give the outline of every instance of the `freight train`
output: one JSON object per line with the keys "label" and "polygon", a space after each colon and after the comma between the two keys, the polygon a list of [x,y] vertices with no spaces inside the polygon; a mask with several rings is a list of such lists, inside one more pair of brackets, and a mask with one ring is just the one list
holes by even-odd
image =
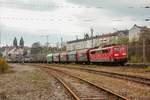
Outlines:
{"label": "freight train", "polygon": [[92,63],[99,64],[113,64],[124,65],[127,61],[127,46],[123,45],[115,45],[113,46],[106,46],[102,47],[94,48],[87,49],[74,51],[58,53],[53,53],[52,55],[52,53],[47,55],[47,62],[50,63],[71,63],[88,64],[94,64]]}

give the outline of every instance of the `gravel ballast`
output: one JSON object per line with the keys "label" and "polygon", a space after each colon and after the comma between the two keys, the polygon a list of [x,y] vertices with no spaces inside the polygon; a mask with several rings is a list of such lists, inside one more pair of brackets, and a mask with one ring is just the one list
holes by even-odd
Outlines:
{"label": "gravel ballast", "polygon": [[143,86],[143,85],[128,81],[120,79],[113,78],[99,75],[94,74],[79,70],[71,69],[54,67],[57,69],[62,70],[65,72],[67,72],[73,75],[78,76],[94,83],[100,86],[102,86],[119,94],[126,97],[131,99],[132,100],[150,100],[150,87],[146,86]]}
{"label": "gravel ballast", "polygon": [[55,78],[40,70],[40,69],[29,66],[26,66],[13,64],[12,66],[12,70],[14,70],[10,73],[2,74],[0,74],[0,100],[70,100],[70,97],[66,92],[64,88]]}

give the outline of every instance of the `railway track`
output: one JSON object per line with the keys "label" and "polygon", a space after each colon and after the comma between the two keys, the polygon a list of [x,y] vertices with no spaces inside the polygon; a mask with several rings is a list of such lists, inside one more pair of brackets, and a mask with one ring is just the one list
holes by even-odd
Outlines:
{"label": "railway track", "polygon": [[[50,74],[59,82],[67,89],[65,90],[69,90],[67,91],[71,94],[72,98],[74,98],[76,100],[80,100],[78,96],[74,93],[64,81],[56,75],[51,72],[49,73],[50,72],[46,70],[46,72]],[[44,71],[45,71],[45,70],[44,69]]]}
{"label": "railway track", "polygon": [[117,78],[130,81],[138,83],[144,85],[150,86],[150,79],[142,77],[135,76],[123,74],[116,73],[112,72],[108,72],[104,71],[96,70],[89,68],[87,68],[83,67],[85,68],[77,67],[67,67],[64,65],[57,65],[53,64],[54,67],[62,67],[70,69],[74,69],[86,71],[90,73],[95,73],[93,74],[101,75],[109,77]]}
{"label": "railway track", "polygon": [[66,89],[70,92],[75,100],[128,100],[128,99],[107,89],[103,87],[98,86],[93,83],[90,82],[86,80],[76,76],[74,76],[68,73],[61,70],[59,70],[54,68],[43,66],[37,65],[35,66],[39,66],[42,69],[46,69],[44,70],[50,73],[52,73],[52,74],[57,80],[63,84]]}

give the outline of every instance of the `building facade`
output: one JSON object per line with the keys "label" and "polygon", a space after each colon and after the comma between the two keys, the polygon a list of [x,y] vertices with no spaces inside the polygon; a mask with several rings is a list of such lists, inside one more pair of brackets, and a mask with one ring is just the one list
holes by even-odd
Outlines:
{"label": "building facade", "polygon": [[139,41],[140,37],[140,34],[146,29],[148,28],[146,27],[137,26],[136,23],[129,31],[129,42],[135,42]]}
{"label": "building facade", "polygon": [[114,33],[105,34],[97,36],[87,38],[74,40],[72,41],[67,42],[66,47],[67,51],[71,51],[85,49],[95,47],[104,46],[102,45],[116,44],[117,40],[121,37],[129,36],[128,35],[128,30],[124,30],[122,31],[118,31]]}
{"label": "building facade", "polygon": [[67,43],[66,47],[67,51],[71,51],[85,49],[95,47],[101,46],[105,44],[109,44],[114,42],[118,38],[116,34],[104,34],[106,35],[96,36],[92,38],[92,37],[85,39],[80,39],[72,41],[67,42]]}

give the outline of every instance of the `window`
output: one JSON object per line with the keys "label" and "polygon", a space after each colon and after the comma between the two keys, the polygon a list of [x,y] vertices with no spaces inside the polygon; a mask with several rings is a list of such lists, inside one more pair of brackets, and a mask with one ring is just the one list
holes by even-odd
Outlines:
{"label": "window", "polygon": [[102,53],[109,53],[109,50],[107,49],[103,50],[102,49]]}
{"label": "window", "polygon": [[109,53],[110,50],[106,49],[102,50],[92,51],[91,54],[95,54],[96,53],[100,54]]}
{"label": "window", "polygon": [[98,51],[95,52],[97,53],[102,53],[102,50],[98,50]]}
{"label": "window", "polygon": [[115,46],[114,51],[118,51],[119,49],[120,48],[116,47]]}
{"label": "window", "polygon": [[92,50],[91,54],[95,54],[97,52],[93,51]]}
{"label": "window", "polygon": [[120,51],[123,51],[125,49],[122,47],[120,47]]}

